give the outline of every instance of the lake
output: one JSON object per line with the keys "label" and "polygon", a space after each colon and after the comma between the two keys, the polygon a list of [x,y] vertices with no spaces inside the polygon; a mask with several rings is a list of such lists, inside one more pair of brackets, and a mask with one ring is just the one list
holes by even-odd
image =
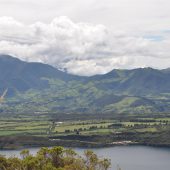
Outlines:
{"label": "lake", "polygon": [[[116,170],[117,165],[119,165],[122,169],[123,170],[170,170],[170,148],[166,148],[139,146],[119,146],[115,147],[94,149],[91,149],[101,157],[106,157],[110,159],[111,159],[112,166],[111,170]],[[20,150],[6,150],[2,151],[1,149],[0,153],[1,155],[12,156],[14,155],[19,156]],[[34,154],[37,152],[38,148],[28,148],[30,151],[30,153]],[[83,154],[84,149],[79,148],[75,148],[75,149],[79,154]]]}

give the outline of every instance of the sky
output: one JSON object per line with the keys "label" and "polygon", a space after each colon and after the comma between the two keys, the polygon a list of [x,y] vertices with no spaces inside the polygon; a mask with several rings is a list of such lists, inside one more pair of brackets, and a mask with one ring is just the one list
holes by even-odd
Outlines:
{"label": "sky", "polygon": [[40,62],[49,64],[59,69],[64,70],[72,74],[88,76],[99,74],[104,74],[114,69],[129,69],[141,67],[151,67],[161,69],[170,67],[170,0],[73,0],[11,0],[0,0],[0,53],[12,55],[25,61],[34,62]]}

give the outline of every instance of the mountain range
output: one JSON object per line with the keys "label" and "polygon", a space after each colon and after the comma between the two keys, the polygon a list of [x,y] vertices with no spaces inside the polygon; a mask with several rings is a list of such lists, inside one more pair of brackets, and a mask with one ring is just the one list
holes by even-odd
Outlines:
{"label": "mountain range", "polygon": [[79,113],[96,113],[100,112],[105,113],[105,112],[114,113],[135,113],[140,114],[170,112],[170,69],[159,70],[151,68],[140,68],[129,70],[123,70],[115,69],[108,73],[103,75],[97,75],[89,77],[72,75],[57,69],[47,64],[28,62],[23,61],[8,55],[0,55],[0,91],[2,94],[5,89],[9,89],[5,101],[1,106],[1,111],[22,112],[28,112],[32,111],[35,112],[39,111],[54,112],[62,112],[66,113],[70,112]]}

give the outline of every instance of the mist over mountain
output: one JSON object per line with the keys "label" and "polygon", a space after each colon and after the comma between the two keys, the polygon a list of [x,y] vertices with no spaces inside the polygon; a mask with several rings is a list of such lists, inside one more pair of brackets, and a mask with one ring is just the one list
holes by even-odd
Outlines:
{"label": "mist over mountain", "polygon": [[6,104],[8,107],[3,107],[8,111],[41,111],[68,112],[76,112],[80,113],[89,112],[87,113],[108,112],[118,113],[131,112],[138,113],[165,112],[170,110],[169,104],[170,102],[170,69],[159,70],[148,68],[141,68],[130,70],[120,70],[116,69],[106,74],[87,77],[71,75],[61,71],[49,65],[40,63],[28,63],[7,55],[0,55],[0,90],[1,94],[5,89],[8,89]]}

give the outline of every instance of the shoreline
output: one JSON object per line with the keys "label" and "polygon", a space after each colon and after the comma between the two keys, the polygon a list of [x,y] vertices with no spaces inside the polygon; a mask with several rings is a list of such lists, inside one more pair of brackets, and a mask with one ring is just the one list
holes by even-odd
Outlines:
{"label": "shoreline", "polygon": [[0,150],[21,150],[29,148],[49,147],[58,146],[66,147],[77,148],[91,149],[94,148],[105,148],[121,146],[146,146],[150,147],[165,148],[170,148],[170,144],[147,143],[133,142],[125,143],[125,141],[121,141],[112,143],[105,143],[89,142],[85,141],[67,140],[61,140],[53,141],[52,144],[50,140],[49,140],[50,142],[43,143],[39,144],[32,143],[26,144],[8,145],[2,146],[1,143],[0,144],[1,145]]}

